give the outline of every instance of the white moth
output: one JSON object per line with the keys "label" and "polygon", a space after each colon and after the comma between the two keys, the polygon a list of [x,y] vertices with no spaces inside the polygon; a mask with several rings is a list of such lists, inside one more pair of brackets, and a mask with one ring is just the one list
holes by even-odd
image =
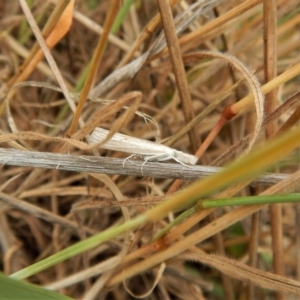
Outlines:
{"label": "white moth", "polygon": [[[129,136],[119,133],[115,133],[110,140],[109,140],[104,144],[100,146],[101,148],[111,150],[124,152],[133,154],[125,159],[123,165],[124,166],[126,160],[135,155],[139,155],[143,157],[145,161],[142,166],[143,167],[147,161],[164,161],[172,159],[181,164],[188,167],[187,165],[195,165],[198,159],[196,156],[192,155],[176,150],[164,145],[149,141]],[[88,140],[90,144],[95,144],[104,141],[107,136],[109,131],[99,127],[94,129],[90,136]]]}

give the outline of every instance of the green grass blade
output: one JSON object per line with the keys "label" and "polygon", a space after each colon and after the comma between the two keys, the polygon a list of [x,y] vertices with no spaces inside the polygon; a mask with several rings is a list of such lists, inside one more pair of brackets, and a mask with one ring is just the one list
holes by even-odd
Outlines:
{"label": "green grass blade", "polygon": [[300,202],[300,194],[296,193],[294,194],[288,194],[272,195],[260,196],[242,197],[238,197],[226,199],[218,199],[206,200],[202,200],[198,202],[198,207],[203,208],[209,208],[229,206],[251,205],[260,204],[268,204],[283,203]]}
{"label": "green grass blade", "polygon": [[0,291],[1,299],[10,300],[22,299],[23,300],[41,299],[54,300],[70,300],[71,298],[43,288],[26,282],[16,280],[5,276],[4,274],[0,273]]}
{"label": "green grass blade", "polygon": [[20,279],[24,279],[29,277],[39,272],[57,264],[68,259],[86,251],[95,247],[100,244],[117,236],[125,232],[130,229],[134,228],[139,225],[143,224],[146,220],[144,215],[141,215],[136,218],[125,223],[117,227],[108,229],[98,234],[69,247],[45,259],[19,271],[10,275],[11,278]]}

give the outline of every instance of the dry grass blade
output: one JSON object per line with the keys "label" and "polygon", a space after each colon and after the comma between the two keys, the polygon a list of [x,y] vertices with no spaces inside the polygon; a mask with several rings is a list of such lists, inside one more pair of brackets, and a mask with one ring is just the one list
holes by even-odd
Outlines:
{"label": "dry grass blade", "polygon": [[[264,1],[264,60],[265,78],[265,82],[268,82],[277,76],[277,33],[276,35],[277,12],[276,1]],[[285,273],[284,262],[283,233],[282,224],[282,204],[270,205],[272,238],[272,242],[274,258],[273,266],[276,274],[284,276]],[[277,90],[275,89],[266,95],[265,108],[266,115],[270,115],[277,107]],[[270,138],[275,135],[278,129],[277,120],[266,125],[266,138]],[[277,294],[277,299],[283,299],[285,295],[281,294]]]}
{"label": "dry grass blade", "polygon": [[[261,91],[259,82],[255,76],[249,71],[245,65],[235,58],[226,54],[209,52],[202,52],[198,53],[193,53],[186,57],[185,62],[192,62],[202,57],[212,57],[221,58],[227,60],[234,67],[242,73],[250,87],[253,94],[257,117],[257,118],[251,139],[245,152],[249,152],[252,148],[257,138],[260,131],[263,120],[264,114],[264,97]],[[225,108],[220,119],[221,127],[223,124],[222,120],[226,121],[232,118],[231,114],[228,118],[227,112],[228,108]],[[196,155],[200,156],[208,146],[206,145],[204,150],[200,149],[198,150]],[[218,128],[217,133],[220,129],[222,128]],[[215,137],[215,135],[212,136]]]}
{"label": "dry grass blade", "polygon": [[[70,107],[73,111],[75,110],[75,106],[60,71],[55,61],[52,56],[47,44],[43,37],[43,36],[38,27],[35,21],[33,16],[30,11],[26,3],[26,1],[22,0],[20,0],[20,4],[34,33],[37,40],[44,54],[47,59],[50,66],[55,76],[60,87],[64,94],[65,98],[67,101]],[[74,3],[74,1],[70,1],[70,2],[67,7],[68,8],[67,13],[69,16],[71,12],[72,14],[72,7],[73,9],[72,3]],[[62,16],[64,19],[64,14]]]}
{"label": "dry grass blade", "polygon": [[[160,11],[161,16],[168,47],[170,58],[174,72],[175,77],[179,95],[181,103],[183,108],[183,112],[185,117],[186,123],[190,122],[194,117],[194,113],[192,105],[192,102],[185,73],[183,62],[176,32],[176,28],[173,19],[171,8],[168,1],[164,0],[157,0]],[[193,127],[189,133],[189,137],[192,147],[194,151],[199,147],[200,141],[197,132],[197,127]]]}
{"label": "dry grass blade", "polygon": [[[180,39],[179,42],[181,46],[185,46],[186,51],[190,49],[195,47],[195,40],[198,44],[200,39],[211,31],[215,29],[218,29],[222,31],[222,26],[227,22],[232,20],[236,18],[245,12],[256,6],[264,0],[248,0],[233,8],[226,13],[215,20],[190,33]],[[158,54],[157,56],[165,53],[166,51],[165,49],[162,53]],[[152,57],[156,59],[156,56]]]}
{"label": "dry grass blade", "polygon": [[[292,96],[284,103],[274,111],[273,111],[271,115],[267,116],[264,120],[262,125],[262,129],[264,129],[266,125],[270,122],[272,122],[280,117],[284,114],[290,109],[292,109],[295,107],[299,106],[299,104],[300,92],[298,92]],[[243,149],[245,148],[248,143],[250,139],[250,135],[249,135],[244,138],[234,145],[230,147],[220,156],[211,164],[214,165],[224,165],[229,159],[233,157],[233,155],[238,153]],[[300,109],[298,108],[297,107],[294,113],[291,117],[291,124],[288,124],[289,122],[283,124],[286,124],[287,128],[291,128],[291,126],[295,124],[295,121],[293,116],[297,116],[297,111]],[[277,134],[279,134],[286,131],[285,129],[285,125],[283,125],[282,128]]]}
{"label": "dry grass blade", "polygon": [[300,285],[298,281],[285,278],[285,277],[270,273],[261,271],[225,257],[220,256],[216,255],[208,255],[204,253],[199,253],[195,254],[189,254],[183,255],[183,258],[201,262],[201,263],[206,264],[223,272],[233,278],[239,279],[248,280],[260,287],[281,292],[293,294],[300,295]]}
{"label": "dry grass blade", "polygon": [[[72,16],[74,4],[75,0],[61,0],[55,8],[47,22],[42,32],[44,38],[45,38],[47,46],[51,49],[55,46],[58,42],[68,31],[71,25],[72,21]],[[35,43],[30,53],[22,65],[19,69],[17,74],[11,78],[7,84],[10,88],[13,85],[26,79],[34,69],[38,63],[42,60],[46,47],[40,44]],[[32,19],[29,14],[26,3],[22,1],[20,1],[21,6],[25,9],[27,17],[28,18]],[[31,20],[31,26],[34,26]],[[42,48],[44,52],[41,51]]]}
{"label": "dry grass blade", "polygon": [[[81,129],[72,136],[72,140],[80,140],[89,134],[90,134],[93,129],[113,115],[121,109],[125,107],[129,107],[122,116],[121,114],[114,124],[111,135],[115,132],[119,130],[121,126],[124,126],[133,116],[136,111],[139,104],[141,100],[141,94],[138,92],[131,92],[120,97],[117,101],[111,103],[105,107],[102,107],[96,110],[91,117],[88,123],[84,125]],[[70,151],[72,143],[71,142],[69,146],[68,143],[59,148],[59,152],[65,153]],[[100,143],[95,146],[89,149],[94,149],[102,143]]]}
{"label": "dry grass blade", "polygon": [[82,111],[84,105],[91,87],[97,70],[103,56],[103,54],[108,37],[110,31],[117,13],[119,6],[119,0],[112,0],[109,7],[107,16],[105,20],[104,26],[104,30],[102,35],[95,50],[95,54],[94,55],[91,64],[91,68],[87,77],[85,84],[81,93],[76,111],[73,119],[67,134],[69,138],[72,136],[75,130]]}
{"label": "dry grass blade", "polygon": [[[78,225],[74,222],[66,219],[60,216],[55,215],[52,213],[29,203],[27,203],[19,199],[0,192],[0,197],[1,201],[7,205],[20,210],[36,216],[38,218],[40,218],[48,221],[54,224],[57,224],[69,230],[74,233],[78,234]],[[86,228],[87,233],[92,234],[96,233],[94,231],[89,229],[90,228]]]}
{"label": "dry grass blade", "polygon": [[[117,84],[121,82],[134,77],[143,66],[147,60],[156,55],[161,49],[165,48],[166,44],[166,40],[165,35],[161,33],[160,35],[148,49],[136,59],[114,71],[102,81],[95,87],[91,91],[89,94],[89,98],[95,98],[100,97],[105,94],[113,87]],[[179,20],[176,24],[176,30],[177,34],[185,30],[188,26],[195,18],[199,13],[204,14],[212,8],[216,3],[216,1],[210,2],[205,0],[205,7],[202,7],[199,11],[193,12],[192,16],[186,20],[179,19]],[[155,28],[159,24],[160,20],[160,16],[157,15],[152,21],[144,30],[145,35],[142,35],[139,40],[137,46],[136,44],[128,54],[130,57],[139,45]],[[179,0],[173,0],[168,4],[172,6],[176,2]],[[125,57],[121,64],[121,65],[130,58],[126,56]]]}
{"label": "dry grass blade", "polygon": [[[154,31],[161,21],[161,18],[159,13],[158,12],[154,18],[153,18],[149,24],[147,24],[141,35],[139,37],[135,42],[132,48],[131,49],[122,60],[119,65],[119,67],[121,67],[129,62],[132,57],[137,50],[142,44],[149,36],[150,34],[154,32]],[[169,2],[170,6],[173,6],[179,2],[179,0],[172,0]]]}

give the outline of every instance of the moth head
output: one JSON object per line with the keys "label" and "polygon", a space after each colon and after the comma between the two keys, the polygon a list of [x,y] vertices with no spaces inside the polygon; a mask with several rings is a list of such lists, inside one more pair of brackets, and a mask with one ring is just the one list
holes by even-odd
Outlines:
{"label": "moth head", "polygon": [[174,151],[174,156],[178,162],[180,162],[184,164],[191,165],[195,165],[197,163],[198,159],[196,156],[185,153],[180,151],[176,151],[175,153]]}

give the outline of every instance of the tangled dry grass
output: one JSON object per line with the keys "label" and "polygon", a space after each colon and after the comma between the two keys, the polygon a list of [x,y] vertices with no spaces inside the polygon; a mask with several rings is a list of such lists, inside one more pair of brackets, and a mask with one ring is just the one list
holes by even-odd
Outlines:
{"label": "tangled dry grass", "polygon": [[[293,131],[299,115],[298,63],[300,2],[296,0],[198,1],[161,0],[153,1],[76,1],[72,21],[64,16],[61,20],[70,21],[70,29],[64,37],[59,17],[67,11],[57,9],[53,22],[53,7],[63,7],[74,1],[39,1],[31,3],[30,10],[39,28],[46,28],[41,34],[31,21],[23,1],[1,1],[0,25],[1,93],[0,113],[1,129],[0,254],[2,271],[7,275],[15,274],[73,246],[80,245],[74,253],[41,268],[19,277],[77,299],[131,299],[139,297],[157,299],[298,299],[300,292],[300,236],[298,232],[300,213],[299,204],[281,204],[203,209],[199,205],[184,207],[184,197],[194,186],[192,182],[218,172],[229,162],[241,160],[258,147],[268,146],[273,138]],[[290,143],[279,143],[277,155],[257,156],[238,171],[248,174],[269,159],[273,166],[265,177],[245,177],[244,181],[215,187],[209,194],[209,198],[230,198],[236,196],[272,195],[297,192],[299,179],[298,164],[297,138]],[[87,143],[87,137],[97,126],[112,130],[110,136],[117,132],[157,142],[199,157],[197,166],[187,167],[171,162],[146,162],[141,173],[142,160],[134,159],[122,164],[128,154],[106,150]],[[60,41],[51,51],[41,44],[46,59],[37,65],[39,54],[35,41],[43,36],[49,47],[52,33]],[[89,244],[85,241],[110,228],[124,228],[120,234]],[[162,206],[163,211],[150,214],[152,207],[167,202],[173,195],[179,199],[176,205]],[[145,215],[147,220],[125,228],[121,226]],[[231,176],[228,172],[219,181],[226,181]],[[238,179],[236,168],[230,172]],[[179,190],[188,192],[180,195]]]}

